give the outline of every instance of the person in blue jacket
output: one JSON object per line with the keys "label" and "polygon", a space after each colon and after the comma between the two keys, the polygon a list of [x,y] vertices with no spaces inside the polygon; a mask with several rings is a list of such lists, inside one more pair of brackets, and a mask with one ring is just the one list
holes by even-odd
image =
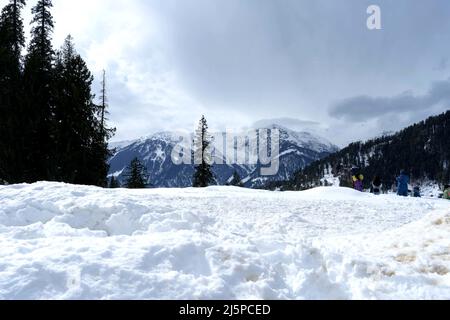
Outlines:
{"label": "person in blue jacket", "polygon": [[405,170],[400,171],[400,175],[397,179],[397,192],[398,196],[402,196],[407,197],[409,192],[409,185],[410,179],[408,175],[406,174]]}

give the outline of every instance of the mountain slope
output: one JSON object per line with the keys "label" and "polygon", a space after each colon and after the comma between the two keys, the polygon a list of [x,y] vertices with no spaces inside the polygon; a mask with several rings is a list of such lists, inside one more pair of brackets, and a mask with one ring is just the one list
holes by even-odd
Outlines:
{"label": "mountain slope", "polygon": [[[296,132],[277,125],[272,125],[269,129],[278,129],[280,133],[280,167],[277,175],[268,177],[261,176],[261,164],[236,164],[214,165],[213,169],[217,184],[224,185],[229,182],[235,170],[239,173],[246,187],[259,188],[272,181],[286,180],[292,178],[294,173],[314,161],[322,158],[339,149],[335,145],[324,139],[305,132]],[[190,164],[175,165],[171,157],[173,149],[181,140],[178,134],[166,132],[126,143],[118,143],[111,145],[117,147],[116,152],[110,160],[110,174],[121,180],[126,167],[134,157],[138,157],[147,168],[149,175],[149,183],[154,187],[188,187],[192,185],[192,179],[194,172],[194,166]],[[216,137],[223,134],[215,134]],[[235,151],[238,146],[234,146]]]}
{"label": "mountain slope", "polygon": [[321,185],[334,184],[339,181],[341,186],[350,186],[350,171],[353,165],[359,167],[366,178],[365,187],[369,189],[371,180],[376,175],[380,175],[385,188],[390,188],[401,170],[406,170],[411,175],[413,183],[417,182],[430,181],[442,184],[450,182],[450,140],[448,136],[450,129],[450,110],[446,113],[433,117],[409,127],[395,134],[381,137],[365,142],[357,142],[350,145],[346,148],[325,158],[315,162],[297,173],[294,178],[287,182],[271,184],[270,188],[279,187],[287,189],[302,190]]}

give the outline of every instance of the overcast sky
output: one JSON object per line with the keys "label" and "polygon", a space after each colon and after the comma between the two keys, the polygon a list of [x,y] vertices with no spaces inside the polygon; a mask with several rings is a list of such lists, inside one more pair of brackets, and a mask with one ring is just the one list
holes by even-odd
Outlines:
{"label": "overcast sky", "polygon": [[[54,44],[58,48],[67,34],[73,34],[78,50],[86,60],[98,83],[102,68],[107,70],[111,122],[118,130],[114,141],[134,138],[164,130],[191,129],[204,112],[214,130],[229,127],[243,127],[264,119],[274,119],[295,129],[316,130],[339,145],[398,129],[450,108],[450,0],[440,0],[223,0],[55,0],[53,12],[55,23]],[[380,5],[382,15],[382,30],[371,31],[366,27],[367,7],[372,4]],[[28,24],[30,8],[37,0],[27,0],[26,19]],[[7,0],[0,0],[2,7]]]}

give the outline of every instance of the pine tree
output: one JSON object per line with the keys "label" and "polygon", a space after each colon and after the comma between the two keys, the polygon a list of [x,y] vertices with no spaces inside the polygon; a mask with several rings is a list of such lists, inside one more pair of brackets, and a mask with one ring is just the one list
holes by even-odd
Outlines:
{"label": "pine tree", "polygon": [[103,70],[101,86],[102,86],[101,90],[100,101],[101,99],[100,110],[100,120],[102,128],[104,128],[105,122],[105,116],[107,112],[106,110],[108,106],[107,103],[106,84],[106,72],[107,71]]}
{"label": "pine tree", "polygon": [[52,6],[52,0],[39,0],[32,10],[33,16],[31,38],[23,68],[21,54],[24,44],[23,23],[19,13],[25,4],[25,0],[12,0],[3,10],[0,21],[0,179],[13,183],[20,182],[34,182],[40,180],[60,181],[69,183],[107,186],[108,160],[110,153],[107,142],[116,130],[106,127],[107,104],[105,75],[103,79],[102,104],[97,106],[93,101],[94,97],[91,93],[93,77],[80,55],[76,52],[72,37],[68,36],[60,52],[54,53],[52,46],[53,19],[50,10]]}
{"label": "pine tree", "polygon": [[25,61],[24,76],[24,95],[26,98],[23,111],[26,118],[23,124],[23,152],[27,166],[24,173],[24,180],[27,182],[34,182],[40,180],[55,180],[56,171],[56,163],[54,158],[55,152],[55,138],[53,128],[54,124],[53,119],[54,108],[51,91],[53,82],[52,80],[53,73],[52,66],[54,58],[54,52],[52,47],[51,38],[54,26],[53,18],[50,12],[52,5],[52,0],[40,0],[32,10],[33,17],[32,22],[33,26],[31,34],[31,40]]}
{"label": "pine tree", "polygon": [[243,183],[241,178],[238,172],[235,170],[233,174],[233,177],[230,183],[230,186],[243,187],[244,187],[244,183]]}
{"label": "pine tree", "polygon": [[81,183],[90,184],[85,179],[86,174],[84,171],[89,170],[87,161],[89,156],[89,146],[91,137],[92,105],[92,96],[90,90],[93,80],[93,78],[86,66],[75,50],[72,37],[69,35],[65,40],[64,44],[61,50],[57,55],[54,77],[53,95],[55,104],[55,131],[57,166],[57,180],[69,183]]}
{"label": "pine tree", "polygon": [[125,182],[124,187],[131,189],[140,189],[145,188],[148,184],[148,176],[146,168],[141,162],[138,158],[134,158],[126,169],[124,176]]}
{"label": "pine tree", "polygon": [[107,126],[108,104],[106,81],[106,71],[103,71],[101,86],[102,85],[100,100],[100,105],[95,105],[96,121],[96,137],[93,141],[93,150],[92,154],[94,155],[93,159],[97,164],[96,168],[98,176],[97,181],[98,179],[97,185],[102,186],[106,186],[106,176],[109,170],[109,165],[107,161],[112,154],[112,151],[108,149],[108,141],[114,134],[116,130],[115,128],[110,128]]}
{"label": "pine tree", "polygon": [[25,0],[9,0],[9,4],[4,7],[2,11],[1,20],[2,42],[2,49],[5,49],[11,52],[15,62],[16,66],[19,65],[21,58],[21,52],[25,44],[25,40],[23,28],[23,20],[21,16],[21,12],[25,4]]}
{"label": "pine tree", "polygon": [[208,128],[207,121],[203,115],[200,121],[198,129],[196,131],[196,135],[194,143],[195,149],[194,154],[195,164],[198,164],[195,168],[195,173],[193,179],[193,186],[199,188],[207,187],[214,182],[214,177],[212,171],[211,162],[212,158],[211,151],[211,137],[208,132]]}
{"label": "pine tree", "polygon": [[[55,70],[55,83],[54,87],[55,113],[58,174],[56,179],[69,183],[95,185],[107,188],[107,173],[109,169],[107,162],[109,155],[107,140],[112,136],[112,130],[105,127],[106,103],[100,106],[93,103],[94,97],[91,92],[93,77],[82,58],[77,52],[73,43],[73,38],[69,35],[57,56]],[[104,88],[103,94],[106,100],[106,93]]]}
{"label": "pine tree", "polygon": [[112,189],[119,188],[120,188],[120,184],[118,180],[113,176],[111,176],[108,187]]}
{"label": "pine tree", "polygon": [[22,152],[20,135],[23,124],[21,117],[23,113],[21,109],[22,99],[22,68],[21,64],[22,58],[21,52],[25,45],[25,40],[21,12],[25,4],[25,0],[10,0],[8,5],[3,8],[0,18],[0,138],[0,178],[12,183],[21,181],[21,173],[23,170]]}

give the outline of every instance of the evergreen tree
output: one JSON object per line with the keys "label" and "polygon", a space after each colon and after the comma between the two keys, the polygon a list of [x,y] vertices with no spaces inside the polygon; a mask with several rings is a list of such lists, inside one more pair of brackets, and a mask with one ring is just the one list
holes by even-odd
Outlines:
{"label": "evergreen tree", "polygon": [[86,183],[84,170],[89,170],[87,163],[91,135],[92,109],[92,96],[90,90],[93,78],[89,71],[81,59],[76,53],[74,46],[72,37],[69,35],[65,40],[63,47],[57,54],[54,76],[55,81],[53,89],[53,95],[55,102],[55,124],[56,138],[57,174],[57,180],[69,183]]}
{"label": "evergreen tree", "polygon": [[145,188],[148,184],[148,176],[146,168],[141,162],[138,158],[134,158],[126,169],[124,176],[125,182],[124,187],[131,189],[140,189]]}
{"label": "evergreen tree", "polygon": [[23,24],[20,13],[25,4],[25,0],[12,0],[3,10],[0,19],[0,179],[12,183],[45,180],[94,185],[106,187],[109,168],[107,161],[110,155],[107,142],[116,130],[108,128],[106,124],[107,106],[105,73],[103,77],[101,105],[96,105],[91,90],[93,77],[82,58],[76,52],[72,37],[67,37],[61,50],[55,54],[52,47],[53,19],[50,10],[52,6],[52,0],[39,0],[32,10],[33,16],[31,38],[23,68],[21,52],[24,46]]}
{"label": "evergreen tree", "polygon": [[105,178],[109,170],[109,165],[107,161],[112,154],[112,151],[108,149],[108,141],[114,134],[116,129],[107,127],[108,104],[106,82],[106,71],[103,71],[101,95],[100,96],[100,105],[95,105],[96,119],[96,137],[94,140],[93,149],[93,159],[96,163],[96,169],[98,173],[98,180],[97,185],[102,186],[107,184]]}
{"label": "evergreen tree", "polygon": [[25,0],[9,0],[9,4],[3,8],[0,20],[1,21],[0,26],[1,34],[2,46],[0,50],[5,50],[12,54],[13,60],[10,62],[13,62],[13,67],[17,67],[20,65],[21,57],[21,52],[25,44],[25,40],[23,28],[23,20],[21,16],[21,12],[25,4]]}
{"label": "evergreen tree", "polygon": [[195,150],[194,153],[194,158],[196,166],[195,169],[195,173],[193,179],[193,186],[199,188],[206,187],[213,183],[214,179],[211,166],[212,155],[211,154],[211,137],[208,132],[208,128],[207,121],[203,115],[200,121],[198,129],[196,131],[196,135],[194,143]]}
{"label": "evergreen tree", "polygon": [[230,183],[230,186],[243,187],[244,187],[244,183],[243,183],[241,178],[238,172],[235,169],[233,176],[233,177]]}
{"label": "evergreen tree", "polygon": [[52,80],[53,73],[52,66],[54,58],[54,52],[52,47],[51,38],[54,26],[53,20],[50,10],[52,6],[52,0],[40,0],[32,10],[33,17],[32,22],[33,26],[31,34],[31,40],[25,61],[24,76],[24,95],[26,99],[23,112],[26,117],[23,124],[23,139],[24,145],[22,151],[27,165],[24,171],[24,180],[27,182],[34,182],[38,180],[55,180],[56,171],[56,163],[54,158],[55,152],[55,136],[53,118],[54,108],[51,91],[53,82]]}
{"label": "evergreen tree", "polygon": [[21,62],[22,58],[21,53],[24,46],[25,42],[21,12],[25,4],[25,0],[10,0],[8,4],[3,8],[0,18],[0,138],[0,178],[12,183],[21,181],[21,173],[24,165],[21,154],[22,150],[20,143],[20,136],[23,123],[21,117],[23,114],[21,109],[22,85]]}
{"label": "evergreen tree", "polygon": [[106,83],[106,72],[107,71],[103,70],[101,86],[101,90],[100,101],[101,102],[100,107],[100,120],[102,128],[104,128],[105,124],[105,117],[107,113],[107,106],[108,108],[107,102]]}
{"label": "evergreen tree", "polygon": [[118,180],[113,176],[112,175],[109,182],[109,186],[108,187],[112,189],[119,188],[120,188],[120,184]]}
{"label": "evergreen tree", "polygon": [[111,134],[111,130],[105,128],[105,120],[99,116],[104,114],[105,106],[98,106],[93,103],[94,97],[91,92],[93,77],[82,58],[75,50],[72,37],[69,35],[66,39],[61,51],[57,55],[55,70],[55,83],[54,87],[55,109],[57,169],[57,180],[70,183],[95,185],[106,187],[107,183],[106,175],[108,170],[107,159],[108,155],[107,142]]}

